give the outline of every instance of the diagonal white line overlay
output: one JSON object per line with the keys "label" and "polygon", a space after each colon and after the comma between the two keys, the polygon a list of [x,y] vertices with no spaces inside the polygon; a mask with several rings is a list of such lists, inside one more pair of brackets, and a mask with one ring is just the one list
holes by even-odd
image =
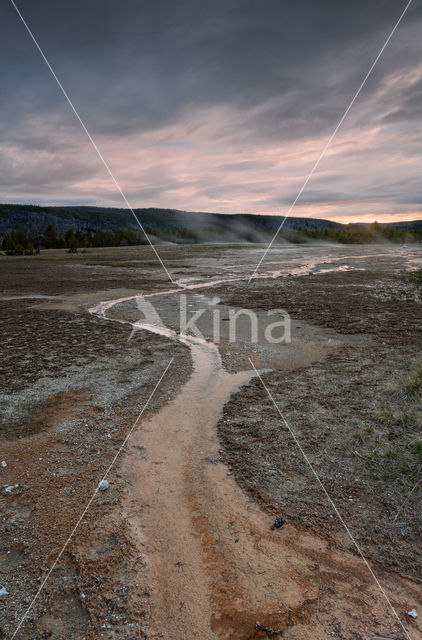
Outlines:
{"label": "diagonal white line overlay", "polygon": [[345,111],[333,132],[325,145],[307,177],[290,207],[272,239],[258,263],[248,281],[248,285],[255,275],[287,219],[290,215],[300,197],[325,154],[361,91],[393,35],[400,23],[410,5],[413,0],[409,0],[385,42],[377,55],[370,68]]}
{"label": "diagonal white line overlay", "polygon": [[[21,619],[13,634],[9,640],[13,640],[43,589],[51,574],[61,557],[79,526],[82,521],[99,490],[97,486],[70,534],[55,560],[41,584],[38,590]],[[127,434],[100,482],[106,479],[126,443],[134,430],[164,377],[173,361],[175,357],[172,357],[159,379],[137,418]]]}
{"label": "diagonal white line overlay", "polygon": [[13,0],[10,0],[24,26],[34,43],[44,61],[77,119],[82,127],[89,140],[119,192],[125,204],[134,217],[136,222],[142,231],[145,237],[148,242],[170,281],[174,284],[174,281],[158,253],[155,247],[152,243],[144,228],[127,199],[118,182],[101,152],[88,130],[71,100],[61,83],[48,60],[18,8]]}
{"label": "diagonal white line overlay", "polygon": [[279,408],[266,384],[250,358],[248,358],[256,374],[263,386],[275,408],[289,432],[308,466],[322,490],[345,530],[370,573],[373,579],[383,595],[398,622],[409,640],[412,640],[408,632],[401,621],[396,611],[382,586],[364,555],[345,521],[338,510],[336,505],[328,493],[309,459],[298,440],[294,431]]}

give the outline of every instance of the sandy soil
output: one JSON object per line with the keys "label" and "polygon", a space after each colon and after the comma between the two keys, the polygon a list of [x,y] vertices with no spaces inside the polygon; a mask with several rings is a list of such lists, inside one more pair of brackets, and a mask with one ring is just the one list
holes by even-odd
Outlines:
{"label": "sandy soil", "polygon": [[[42,259],[21,258],[1,261],[3,280],[1,307],[5,328],[4,355],[6,392],[1,430],[2,457],[8,464],[1,469],[3,546],[0,583],[9,592],[0,598],[3,637],[12,634],[103,473],[170,358],[176,358],[127,449],[110,476],[110,489],[97,497],[18,633],[23,638],[246,638],[281,637],[302,640],[313,638],[421,637],[420,622],[406,615],[414,607],[421,613],[419,488],[401,505],[418,472],[410,447],[420,429],[418,400],[393,391],[395,377],[416,363],[420,350],[421,307],[418,294],[399,277],[400,270],[420,264],[420,251],[392,248],[285,247],[272,252],[258,279],[246,284],[259,249],[224,247],[162,247],[165,260],[180,284],[199,287],[186,292],[191,311],[209,308],[199,324],[206,340],[179,339],[177,321],[175,289],[155,267],[147,248],[127,248],[74,256],[48,251]],[[251,344],[247,322],[241,325],[234,345],[223,328],[218,351],[212,343],[212,312],[217,306],[223,319],[233,306],[257,309],[261,327],[268,309],[284,307],[296,318],[291,345]],[[399,617],[399,622],[314,484],[258,381],[251,380],[249,356],[259,369],[272,369],[264,379],[295,429],[362,548]],[[130,300],[107,310],[107,319],[87,313],[97,302],[133,296],[138,293],[151,294],[168,330],[167,337],[139,328],[128,343],[131,328],[120,321],[136,321],[136,308]],[[273,532],[270,526],[277,514],[287,523]],[[394,455],[383,455],[388,445]]]}

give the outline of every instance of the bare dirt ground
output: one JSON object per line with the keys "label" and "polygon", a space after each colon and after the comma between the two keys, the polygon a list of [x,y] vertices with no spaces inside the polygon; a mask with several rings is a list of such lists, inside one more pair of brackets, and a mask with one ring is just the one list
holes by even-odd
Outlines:
{"label": "bare dirt ground", "polygon": [[[97,485],[171,357],[176,357],[137,429],[109,477],[110,489],[99,493],[15,637],[26,638],[205,638],[240,639],[275,637],[306,640],[333,637],[354,640],[378,635],[394,639],[422,637],[419,618],[414,620],[406,613],[415,606],[420,616],[421,520],[420,449],[421,401],[418,383],[422,317],[419,287],[401,278],[402,269],[420,266],[420,252],[394,248],[284,247],[270,254],[261,279],[244,282],[261,253],[249,247],[166,247],[159,248],[178,284],[202,287],[188,293],[192,312],[206,303],[205,296],[219,296],[222,318],[232,306],[257,309],[261,319],[269,309],[284,307],[294,318],[292,344],[271,349],[262,342],[250,345],[245,325],[233,345],[223,332],[218,352],[211,342],[182,344],[176,335],[167,337],[140,330],[127,342],[131,327],[87,313],[99,301],[177,289],[156,266],[147,247],[103,250],[72,256],[57,251],[35,258],[0,258],[2,289],[0,304],[3,331],[1,452],[1,520],[0,589],[1,637],[11,637]],[[262,375],[399,614],[401,627],[291,440],[260,382],[251,378],[249,355],[257,368],[274,370]],[[175,298],[172,294],[153,299],[168,327],[177,331]],[[130,303],[116,306],[109,318],[132,319]],[[273,532],[270,527],[276,515],[287,523]],[[212,338],[210,321],[204,320],[203,333]]]}
{"label": "bare dirt ground", "polygon": [[[0,302],[2,333],[1,386],[2,390],[1,459],[7,466],[1,468],[1,546],[0,559],[1,585],[9,592],[0,599],[1,637],[10,637],[72,530],[108,465],[143,406],[171,357],[177,360],[146,411],[153,412],[172,396],[191,371],[190,357],[186,349],[163,338],[138,334],[128,343],[129,332],[125,327],[102,322],[88,313],[88,308],[100,299],[120,295],[125,284],[132,287],[131,291],[161,286],[158,282],[142,275],[119,277],[102,269],[99,273],[57,252],[38,261],[18,260],[3,262],[1,268],[3,298]],[[143,593],[145,586],[136,583],[136,565],[138,554],[121,514],[119,504],[124,481],[116,467],[109,478],[110,490],[98,495],[72,544],[66,550],[17,637],[30,638],[59,638],[112,637],[116,626],[120,637],[140,637],[148,605],[148,593]],[[35,296],[58,296],[51,299],[21,298]]]}

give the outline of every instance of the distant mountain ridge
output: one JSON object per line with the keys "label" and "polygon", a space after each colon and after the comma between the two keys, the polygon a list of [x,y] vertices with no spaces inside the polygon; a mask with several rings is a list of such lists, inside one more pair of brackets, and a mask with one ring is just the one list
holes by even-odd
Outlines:
{"label": "distant mountain ridge", "polygon": [[[140,208],[134,210],[148,234],[163,242],[181,241],[201,242],[266,242],[276,231],[284,217],[261,214],[225,214],[202,212],[190,212],[171,209],[149,208]],[[120,229],[139,229],[138,225],[129,209],[86,206],[75,206],[47,207],[35,205],[0,204],[0,239],[15,231],[22,231],[33,237],[43,233],[46,227],[51,224],[59,234],[64,233],[70,229],[94,232],[98,229],[105,231],[116,231]],[[294,231],[300,228],[310,231],[325,229],[349,229],[353,227],[369,226],[362,223],[345,225],[325,219],[288,217],[282,227],[285,232]],[[422,229],[422,220],[384,224],[381,226],[401,229]]]}

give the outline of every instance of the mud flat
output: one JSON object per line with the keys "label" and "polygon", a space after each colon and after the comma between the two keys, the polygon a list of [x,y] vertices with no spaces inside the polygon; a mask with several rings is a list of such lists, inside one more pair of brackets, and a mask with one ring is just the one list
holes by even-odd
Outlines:
{"label": "mud flat", "polygon": [[[239,373],[227,374],[214,343],[189,339],[194,365],[192,377],[176,397],[138,432],[134,440],[134,448],[122,468],[128,470],[127,512],[144,558],[142,578],[153,584],[150,634],[176,639],[182,637],[227,638],[259,638],[267,630],[278,636],[288,632],[291,638],[325,637],[328,629],[335,629],[338,637],[352,637],[369,630],[393,634],[400,623],[390,606],[392,600],[399,617],[406,624],[406,602],[418,600],[418,584],[395,573],[382,572],[385,596],[356,551],[352,540],[342,530],[333,547],[327,535],[315,535],[312,528],[293,518],[280,532],[273,533],[270,526],[277,514],[289,515],[282,498],[284,477],[279,474],[280,462],[270,466],[268,451],[278,451],[275,446],[289,438],[288,432],[278,437],[257,426],[259,411],[268,411],[268,401],[255,381],[243,387],[254,375],[253,371],[242,371],[241,358],[236,360]],[[373,348],[375,343],[368,336],[343,335],[302,323],[298,327],[302,334],[270,355],[260,344],[248,345],[241,330],[235,349],[248,350],[259,367],[277,366],[280,376],[314,366],[344,351]],[[270,513],[263,512],[254,501],[246,498],[223,463],[224,459],[230,463],[238,483],[246,488],[252,498],[261,498],[244,479],[254,480],[260,488],[271,474],[280,496],[268,495],[267,502],[258,500]],[[292,483],[299,493],[310,492],[305,468]],[[115,307],[114,320],[131,314],[130,299]],[[328,532],[339,532],[332,508],[325,523]],[[224,445],[222,450],[215,434],[215,425],[224,404],[224,418],[218,422],[218,432]],[[160,297],[157,307],[162,317],[166,317],[166,297]],[[203,303],[203,295],[193,294],[191,305]],[[267,444],[265,461],[258,449]],[[241,388],[229,402],[229,396],[241,384]],[[227,346],[222,339],[219,349],[224,353]],[[292,458],[300,457],[289,444]],[[235,413],[240,409],[245,411],[241,418]],[[229,444],[228,433],[236,435]],[[187,340],[173,333],[174,339]],[[245,448],[245,431],[249,448]],[[255,406],[257,398],[263,407]]]}
{"label": "mud flat", "polygon": [[[213,344],[211,324],[204,318],[202,340],[178,335],[176,301],[179,294],[148,262],[145,247],[136,255],[133,248],[75,257],[53,252],[36,264],[27,258],[8,261],[9,275],[4,284],[2,308],[7,327],[7,400],[1,447],[8,466],[2,469],[2,506],[5,548],[0,577],[8,593],[1,601],[3,632],[12,633],[108,464],[171,357],[175,357],[162,386],[112,474],[110,490],[99,495],[19,631],[20,637],[187,638],[312,638],[421,637],[420,622],[406,615],[412,607],[421,612],[418,487],[408,496],[417,476],[418,394],[404,392],[400,374],[415,370],[420,352],[421,307],[417,288],[403,280],[401,271],[419,266],[421,252],[401,248],[283,247],[273,251],[258,280],[246,283],[261,249],[222,247],[163,248],[168,265],[183,286],[192,312],[206,305],[217,306],[224,318],[231,307],[254,309],[263,323],[268,309],[284,308],[294,317],[292,341],[288,346],[250,342],[247,323],[241,327],[234,345],[223,331],[218,345]],[[350,527],[399,617],[399,621],[299,457],[259,381],[253,378],[249,356],[264,377]],[[136,312],[136,293],[148,294],[165,322],[165,332],[141,324],[128,342]],[[287,521],[281,529],[270,530],[276,515]],[[106,300],[110,301],[97,314],[88,312]],[[27,276],[29,267],[39,276],[35,282]]]}

